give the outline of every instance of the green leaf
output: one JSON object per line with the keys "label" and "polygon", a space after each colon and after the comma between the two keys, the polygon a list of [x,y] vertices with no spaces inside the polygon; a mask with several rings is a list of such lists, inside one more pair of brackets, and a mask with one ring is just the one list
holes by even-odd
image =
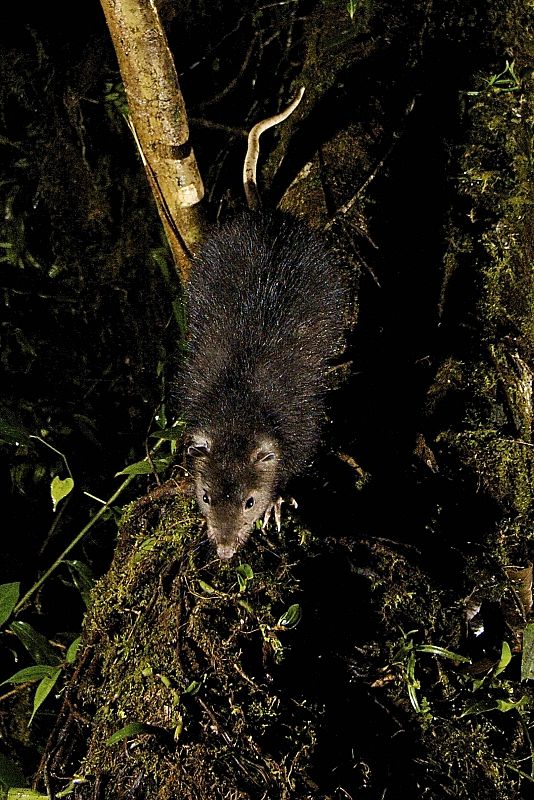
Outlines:
{"label": "green leaf", "polygon": [[534,623],[530,623],[525,628],[523,634],[523,649],[521,665],[521,681],[523,681],[534,678]]}
{"label": "green leaf", "polygon": [[16,635],[27,650],[36,664],[58,664],[61,660],[46,638],[27,623],[20,621],[13,621],[10,626],[10,630]]}
{"label": "green leaf", "polygon": [[190,694],[192,696],[196,695],[200,689],[202,685],[202,681],[193,680],[182,693],[186,694]]}
{"label": "green leaf", "polygon": [[147,733],[153,733],[153,731],[148,725],[141,723],[131,723],[116,732],[106,740],[106,745],[111,746],[127,738]]}
{"label": "green leaf", "polygon": [[348,0],[346,8],[351,21],[355,19],[354,18],[358,9],[359,1],[357,0]]}
{"label": "green leaf", "polygon": [[246,611],[250,616],[254,616],[254,611],[250,603],[245,600],[240,598],[236,600],[237,605],[238,605]]}
{"label": "green leaf", "polygon": [[200,579],[198,581],[199,586],[205,594],[216,594],[218,593],[216,589],[212,586],[206,582]]}
{"label": "green leaf", "polygon": [[74,792],[78,786],[88,783],[88,779],[78,776],[77,776],[72,780],[70,781],[64,789],[60,791],[55,793],[55,798],[59,799],[66,797]]}
{"label": "green leaf", "polygon": [[17,764],[0,752],[0,785],[6,789],[15,786],[21,786],[25,781],[25,779],[21,769]]}
{"label": "green leaf", "polygon": [[54,674],[57,667],[51,665],[40,664],[21,669],[5,680],[0,685],[0,686],[8,683],[15,684],[19,684],[41,680],[46,677],[50,677]]}
{"label": "green leaf", "polygon": [[496,705],[497,710],[505,713],[511,710],[520,709],[528,703],[528,698],[525,694],[520,700],[516,701],[512,701],[501,699],[497,700]]}
{"label": "green leaf", "polygon": [[93,574],[91,570],[85,562],[78,560],[66,560],[65,562],[71,574],[74,585],[79,592],[86,607],[89,608],[91,600],[90,595],[95,582]]}
{"label": "green leaf", "polygon": [[139,461],[129,465],[119,472],[115,473],[115,477],[122,475],[139,475],[150,474],[154,472],[154,468],[158,473],[164,470],[173,462],[173,457],[162,459],[156,459],[151,463],[147,460]]}
{"label": "green leaf", "polygon": [[38,792],[28,788],[9,788],[7,795],[7,800],[48,800],[47,795],[43,795]]}
{"label": "green leaf", "polygon": [[33,711],[28,724],[31,724],[36,713],[55,685],[62,671],[62,667],[56,667],[49,676],[43,678],[36,689],[34,700]]}
{"label": "green leaf", "polygon": [[465,709],[460,716],[461,717],[477,714],[485,713],[498,710],[504,713],[516,709],[520,709],[528,702],[528,698],[525,694],[519,701],[514,701],[502,699],[491,700],[491,699],[478,701]]}
{"label": "green leaf", "polygon": [[181,438],[183,434],[183,428],[185,427],[185,423],[178,423],[176,427],[173,427],[169,429],[163,429],[149,434],[150,437],[164,440],[175,441]]}
{"label": "green leaf", "polygon": [[56,511],[57,506],[61,500],[65,498],[72,490],[74,486],[74,480],[70,477],[61,480],[58,476],[55,476],[52,481],[50,486],[53,508],[54,511]]}
{"label": "green leaf", "polygon": [[115,477],[122,475],[137,475],[148,474],[153,471],[152,466],[147,460],[143,460],[129,465],[122,470],[116,473]]}
{"label": "green leaf", "polygon": [[254,574],[251,566],[246,563],[242,563],[236,568],[236,572],[241,575],[247,580],[252,580]]}
{"label": "green leaf", "polygon": [[302,610],[300,604],[292,604],[287,610],[278,620],[278,626],[286,628],[292,628],[296,626],[299,622],[302,616]]}
{"label": "green leaf", "polygon": [[419,682],[415,679],[415,669],[416,661],[415,652],[412,650],[407,660],[406,667],[406,677],[409,685],[416,688],[420,688]]}
{"label": "green leaf", "polygon": [[179,712],[176,717],[176,723],[174,731],[174,741],[178,741],[183,731],[183,717]]}
{"label": "green leaf", "polygon": [[138,548],[137,552],[133,557],[133,563],[135,564],[142,560],[146,554],[150,553],[154,548],[160,540],[160,537],[153,536],[151,537],[147,537],[140,542]]}
{"label": "green leaf", "polygon": [[0,441],[9,444],[18,445],[22,444],[26,445],[30,443],[30,435],[25,429],[18,425],[11,422],[4,418],[0,418]]}
{"label": "green leaf", "polygon": [[445,658],[449,659],[458,663],[471,663],[471,659],[467,657],[441,647],[433,645],[417,645],[415,649],[419,652],[428,653]]}
{"label": "green leaf", "polygon": [[8,619],[13,611],[19,598],[20,592],[20,582],[8,583],[0,585],[0,626],[4,624]]}
{"label": "green leaf", "polygon": [[408,684],[408,693],[411,705],[417,713],[421,713],[421,707],[418,700],[417,696],[416,687],[412,684]]}
{"label": "green leaf", "polygon": [[250,565],[245,563],[246,564],[241,564],[235,569],[238,579],[239,591],[242,592],[246,589],[247,585],[253,578],[254,573]]}
{"label": "green leaf", "polygon": [[76,637],[71,643],[67,651],[65,660],[69,664],[73,664],[76,658],[77,653],[81,643],[81,637]]}
{"label": "green leaf", "polygon": [[510,647],[506,641],[503,641],[502,646],[501,652],[501,656],[499,662],[495,668],[494,672],[494,676],[498,675],[507,667],[511,660],[512,656]]}
{"label": "green leaf", "polygon": [[496,710],[496,706],[495,701],[491,700],[485,700],[479,701],[470,705],[460,714],[460,718],[476,714],[486,713],[492,710]]}

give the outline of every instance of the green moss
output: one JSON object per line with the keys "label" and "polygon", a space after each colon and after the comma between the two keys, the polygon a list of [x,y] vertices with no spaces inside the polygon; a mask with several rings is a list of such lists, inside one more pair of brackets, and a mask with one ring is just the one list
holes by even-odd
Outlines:
{"label": "green moss", "polygon": [[[479,309],[480,318],[485,320],[485,338],[501,337],[503,330],[512,330],[532,348],[534,344],[534,326],[532,310],[534,302],[534,277],[531,265],[533,249],[530,236],[534,203],[534,186],[532,180],[532,142],[525,134],[533,99],[532,81],[525,75],[517,91],[499,92],[489,88],[479,93],[469,109],[472,143],[465,148],[460,163],[462,177],[460,185],[462,194],[471,201],[470,217],[475,224],[485,221],[480,233],[478,257],[481,261],[483,283]],[[527,66],[517,61],[516,69],[520,75]]]}
{"label": "green moss", "polygon": [[479,429],[452,433],[443,433],[438,436],[438,441],[452,451],[455,458],[475,475],[482,489],[509,513],[526,514],[532,506],[532,496],[534,476],[534,454],[531,447],[522,442],[501,436],[494,430]]}
{"label": "green moss", "polygon": [[[128,773],[142,775],[156,796],[166,797],[167,770],[163,766],[172,744],[180,755],[173,769],[183,797],[197,796],[191,788],[201,764],[205,796],[223,797],[230,787],[226,776],[231,738],[233,759],[247,764],[249,794],[282,785],[288,776],[284,760],[305,738],[312,749],[315,711],[291,706],[283,697],[249,675],[249,660],[266,659],[274,666],[282,662],[293,634],[276,623],[292,602],[299,586],[293,571],[296,553],[303,555],[297,535],[290,538],[291,557],[274,558],[270,550],[251,553],[250,564],[254,574],[244,589],[238,583],[235,566],[212,560],[206,564],[204,548],[197,564],[197,553],[204,539],[197,516],[192,516],[190,501],[176,500],[155,523],[150,520],[155,511],[140,504],[130,508],[111,571],[97,585],[84,633],[87,652],[100,676],[96,681],[93,672],[86,686],[79,687],[82,702],[94,717],[94,728],[82,772],[121,776],[122,744],[108,746],[106,740],[123,727],[134,722],[149,725],[152,732],[137,736]],[[274,752],[262,754],[250,745],[255,736],[278,742]],[[294,720],[283,735],[276,734],[281,718]],[[213,783],[219,787],[218,794],[211,794]],[[303,773],[308,759],[301,756]]]}

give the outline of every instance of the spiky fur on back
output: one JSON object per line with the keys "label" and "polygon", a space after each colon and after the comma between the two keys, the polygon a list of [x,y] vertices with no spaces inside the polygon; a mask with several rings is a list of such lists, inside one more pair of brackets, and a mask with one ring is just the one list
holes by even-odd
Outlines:
{"label": "spiky fur on back", "polygon": [[323,411],[323,396],[328,362],[339,350],[342,337],[345,297],[338,267],[320,239],[304,224],[283,213],[255,214],[248,212],[240,215],[214,232],[204,244],[193,265],[188,294],[189,339],[188,355],[183,373],[184,415],[190,429],[208,432],[224,445],[218,448],[220,463],[214,469],[230,468],[259,434],[266,434],[278,442],[281,455],[278,480],[282,486],[289,477],[299,472],[316,448]]}

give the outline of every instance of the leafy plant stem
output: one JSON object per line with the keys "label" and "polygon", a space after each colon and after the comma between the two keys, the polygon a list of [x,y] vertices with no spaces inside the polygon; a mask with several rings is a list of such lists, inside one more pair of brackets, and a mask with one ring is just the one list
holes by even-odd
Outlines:
{"label": "leafy plant stem", "polygon": [[41,556],[45,550],[49,542],[52,538],[58,526],[71,498],[67,497],[65,502],[61,506],[59,510],[56,514],[52,523],[45,537],[42,545],[39,551],[39,555]]}
{"label": "leafy plant stem", "polygon": [[[16,614],[22,609],[33,595],[64,560],[74,547],[81,541],[94,525],[112,505],[127,487],[134,479],[136,475],[128,475],[111,497],[106,501],[92,518],[69,544],[49,568],[32,586],[17,604],[12,612]],[[37,439],[60,455],[63,459],[70,476],[72,475],[65,456],[59,451],[40,437],[32,434],[31,437]],[[166,441],[163,437],[157,440],[150,453],[155,454]],[[47,537],[50,538],[50,531]]]}
{"label": "leafy plant stem", "polygon": [[19,612],[33,595],[64,560],[74,547],[81,541],[94,525],[112,505],[131,482],[135,476],[128,476],[121,484],[115,492],[69,544],[49,568],[32,586],[17,604],[14,610],[15,614]]}
{"label": "leafy plant stem", "polygon": [[30,434],[29,437],[31,439],[35,439],[42,443],[61,457],[64,463],[68,473],[71,478],[74,478],[71,471],[67,460],[65,455],[60,451],[54,447],[48,442],[44,439],[39,436],[34,434]]}
{"label": "leafy plant stem", "polygon": [[86,491],[82,491],[84,492],[82,493],[91,499],[94,500],[102,505],[106,505],[106,501]]}

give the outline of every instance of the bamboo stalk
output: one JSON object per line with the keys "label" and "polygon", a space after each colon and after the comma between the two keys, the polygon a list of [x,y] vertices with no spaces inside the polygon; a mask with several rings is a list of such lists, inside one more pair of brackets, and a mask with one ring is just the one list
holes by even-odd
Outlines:
{"label": "bamboo stalk", "polygon": [[128,101],[130,117],[129,123],[133,131],[175,261],[184,281],[188,275],[190,250],[202,236],[202,225],[197,205],[205,193],[189,138],[189,130],[185,106],[172,56],[153,0],[100,0],[116,52]]}

